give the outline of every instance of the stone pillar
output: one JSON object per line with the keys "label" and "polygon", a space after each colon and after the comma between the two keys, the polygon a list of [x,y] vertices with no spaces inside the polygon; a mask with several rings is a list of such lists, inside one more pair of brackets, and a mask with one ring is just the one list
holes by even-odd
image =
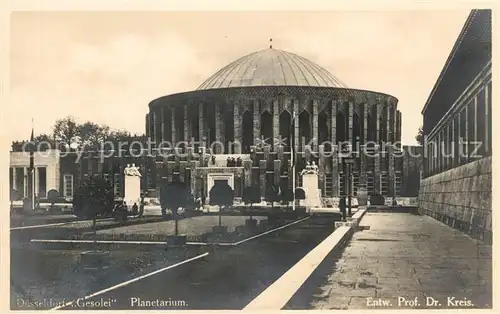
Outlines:
{"label": "stone pillar", "polygon": [[215,138],[214,140],[223,142],[224,144],[224,129],[223,118],[221,114],[221,108],[219,103],[215,103]]}
{"label": "stone pillar", "polygon": [[265,197],[266,193],[266,176],[267,164],[267,160],[260,160],[259,163],[259,175],[261,192],[261,196],[264,197]]}
{"label": "stone pillar", "polygon": [[377,194],[381,194],[381,182],[380,159],[380,149],[377,145],[374,151],[375,155],[374,168],[374,193]]}
{"label": "stone pillar", "polygon": [[[468,107],[466,104],[465,109],[465,137],[463,140],[464,143],[469,143],[470,139],[471,140],[468,135],[469,133],[469,128],[471,127],[468,122],[469,122],[469,114]],[[463,151],[465,152],[465,159],[467,163],[469,160],[469,145],[466,144],[462,146],[464,147]],[[439,154],[438,157],[439,159]]]}
{"label": "stone pillar", "polygon": [[368,116],[369,112],[368,107],[369,107],[367,103],[364,103],[363,108],[363,134],[362,132],[363,142],[361,143],[365,144],[368,140]]}
{"label": "stone pillar", "polygon": [[350,101],[349,99],[347,108],[348,112],[347,116],[348,122],[348,134],[347,138],[350,145],[352,145],[353,141],[353,116],[354,104],[351,99]]}
{"label": "stone pillar", "polygon": [[190,125],[191,119],[189,116],[188,106],[184,106],[183,118],[184,120],[183,126],[184,136],[184,141],[189,142],[191,141],[190,135],[191,131],[191,129]]}
{"label": "stone pillar", "polygon": [[392,121],[393,125],[392,124],[393,134],[393,142],[394,142],[398,141],[397,136],[397,118],[396,120],[397,113],[396,104],[394,104],[391,112],[392,112],[393,117]]}
{"label": "stone pillar", "polygon": [[397,141],[401,141],[401,119],[400,112],[398,111],[396,111],[396,133],[395,140]]}
{"label": "stone pillar", "polygon": [[366,153],[364,150],[364,145],[361,149],[360,156],[360,164],[359,177],[359,181],[358,183],[359,187],[363,187],[366,188],[367,180],[367,176],[368,166]]}
{"label": "stone pillar", "polygon": [[337,106],[337,102],[336,100],[332,100],[331,105],[331,138],[332,144],[336,145],[336,124]]}
{"label": "stone pillar", "polygon": [[245,187],[249,187],[252,186],[252,161],[250,160],[245,160],[243,161],[244,171],[244,185]]}
{"label": "stone pillar", "polygon": [[261,136],[260,116],[260,110],[259,101],[260,100],[256,99],[253,102],[253,116],[254,136],[254,145],[258,145],[259,142],[258,142]]}
{"label": "stone pillar", "polygon": [[234,133],[234,142],[238,144],[234,145],[236,154],[241,154],[242,139],[242,116],[240,113],[241,102],[236,102],[234,105],[233,117],[234,121],[233,125]]}
{"label": "stone pillar", "polygon": [[273,138],[271,141],[271,143],[273,147],[273,151],[277,151],[276,148],[276,144],[278,143],[279,133],[279,101],[280,100],[277,99],[273,100]]}
{"label": "stone pillar", "polygon": [[385,119],[384,119],[387,126],[386,129],[386,135],[385,135],[387,143],[392,143],[392,131],[391,118],[392,106],[389,102],[389,100],[387,100],[385,108],[386,110],[386,115]]}
{"label": "stone pillar", "polygon": [[33,172],[34,180],[34,188],[33,190],[35,194],[33,195],[38,196],[39,196],[39,189],[38,191],[39,185],[39,167],[35,167]]}
{"label": "stone pillar", "polygon": [[163,106],[161,109],[161,115],[160,119],[161,123],[161,140],[159,141],[164,141],[166,140],[165,127],[165,109]]}
{"label": "stone pillar", "polygon": [[198,106],[198,110],[199,128],[199,136],[200,146],[202,147],[206,147],[207,146],[202,143],[205,141],[204,137],[206,136],[205,129],[204,109],[204,104],[202,103],[201,102]]}
{"label": "stone pillar", "polygon": [[318,152],[318,109],[319,103],[315,100],[313,100],[313,104],[312,127],[312,136],[313,138],[312,149],[314,152]]}
{"label": "stone pillar", "polygon": [[158,139],[158,135],[156,133],[156,122],[157,120],[156,115],[157,115],[155,110],[152,110],[151,115],[152,120],[151,127],[151,132],[153,140],[153,143],[157,143]]}
{"label": "stone pillar", "polygon": [[380,121],[381,117],[382,109],[381,105],[377,102],[376,107],[377,105],[376,116],[376,136],[375,136],[377,144],[380,144],[381,140],[380,135]]}
{"label": "stone pillar", "polygon": [[389,196],[393,196],[395,192],[395,165],[394,150],[394,146],[389,144],[388,149],[388,157],[389,161],[388,174],[389,176],[388,181],[389,179],[388,188]]}
{"label": "stone pillar", "polygon": [[332,163],[332,196],[335,197],[339,197],[339,180],[338,161],[339,163],[338,156],[339,150],[337,146],[333,146]]}
{"label": "stone pillar", "polygon": [[455,159],[456,155],[456,148],[454,147],[456,139],[455,138],[455,119],[453,118],[451,122],[451,130],[450,147],[450,151],[451,155],[450,160],[450,166],[453,167],[454,167],[456,163]]}
{"label": "stone pillar", "polygon": [[279,186],[280,185],[281,177],[281,160],[277,159],[273,161],[274,179],[274,184]]}
{"label": "stone pillar", "polygon": [[176,116],[175,112],[175,108],[172,107],[170,110],[171,110],[171,125],[172,141],[172,145],[174,145],[176,144],[178,139],[177,138],[176,125],[175,116]]}
{"label": "stone pillar", "polygon": [[[294,135],[293,135],[295,140],[294,145],[294,151],[297,153],[300,146],[299,130],[299,113],[298,100],[294,99],[293,102],[293,112],[295,112],[296,117],[294,125]],[[292,120],[293,118],[293,113],[292,115]]]}
{"label": "stone pillar", "polygon": [[17,183],[16,176],[17,178],[16,174],[17,170],[16,172],[17,167],[12,167],[12,185],[11,189],[17,190]]}

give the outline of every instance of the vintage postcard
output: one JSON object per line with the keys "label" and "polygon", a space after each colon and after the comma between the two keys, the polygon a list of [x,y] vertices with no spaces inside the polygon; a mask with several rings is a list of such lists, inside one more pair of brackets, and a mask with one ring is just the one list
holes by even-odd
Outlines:
{"label": "vintage postcard", "polygon": [[492,7],[462,7],[444,9],[280,11],[179,11],[79,11],[23,10],[10,14],[10,112],[15,119],[8,121],[10,213],[10,310],[330,310],[493,309],[492,242],[492,163],[493,135]]}

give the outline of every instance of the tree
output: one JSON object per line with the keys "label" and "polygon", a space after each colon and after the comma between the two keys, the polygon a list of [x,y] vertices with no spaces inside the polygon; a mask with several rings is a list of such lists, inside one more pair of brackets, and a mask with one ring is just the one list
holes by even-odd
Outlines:
{"label": "tree", "polygon": [[46,134],[38,134],[34,139],[34,143],[38,151],[45,151],[48,149],[53,148],[55,147],[54,138]]}
{"label": "tree", "polygon": [[76,138],[78,132],[77,128],[77,124],[74,118],[70,116],[57,120],[54,125],[53,130],[53,134],[55,139],[68,145],[72,143]]}
{"label": "tree", "polygon": [[423,133],[423,127],[421,127],[423,126],[419,127],[417,134],[415,137],[416,141],[421,145],[423,145],[424,140]]}
{"label": "tree", "polygon": [[73,198],[73,209],[76,216],[80,218],[93,219],[93,227],[95,231],[97,217],[112,213],[114,202],[114,198],[113,189],[110,183],[106,180],[100,177],[90,177],[82,182],[80,186],[75,191]]}
{"label": "tree", "polygon": [[160,201],[162,212],[162,216],[166,218],[166,210],[170,209],[172,213],[172,217],[175,222],[175,235],[178,235],[178,208],[185,208],[189,203],[189,198],[188,196],[189,192],[185,184],[181,182],[177,178],[172,182],[161,185],[160,190]]}
{"label": "tree", "polygon": [[53,189],[52,189],[47,192],[47,199],[51,205],[50,210],[53,210],[54,206],[54,205],[57,201],[59,197],[59,193],[57,190]]}
{"label": "tree", "polygon": [[110,132],[109,126],[103,125],[99,125],[92,122],[89,121],[77,126],[77,133],[81,144],[93,149],[99,149],[101,143],[105,141],[108,136]]}
{"label": "tree", "polygon": [[215,205],[219,206],[219,226],[222,226],[221,219],[222,210],[233,204],[234,192],[230,186],[228,185],[227,181],[215,181],[215,183],[211,189],[209,193],[209,197],[210,199],[209,204],[215,206]]}

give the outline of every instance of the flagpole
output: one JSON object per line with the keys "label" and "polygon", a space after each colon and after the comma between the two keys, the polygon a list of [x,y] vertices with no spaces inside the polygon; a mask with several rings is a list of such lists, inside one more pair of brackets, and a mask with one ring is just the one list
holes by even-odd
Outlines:
{"label": "flagpole", "polygon": [[28,174],[28,180],[29,178],[28,186],[29,188],[28,193],[30,208],[32,210],[36,209],[35,208],[35,197],[34,193],[35,189],[34,166],[34,155],[35,151],[34,132],[34,118],[32,118],[32,130],[30,140],[30,162]]}

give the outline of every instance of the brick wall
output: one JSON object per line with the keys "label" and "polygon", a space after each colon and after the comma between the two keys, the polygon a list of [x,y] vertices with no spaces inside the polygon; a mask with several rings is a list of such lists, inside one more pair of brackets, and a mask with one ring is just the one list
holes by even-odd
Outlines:
{"label": "brick wall", "polygon": [[422,180],[419,193],[419,212],[430,216],[486,242],[491,244],[492,238],[492,160],[490,156],[438,174]]}

